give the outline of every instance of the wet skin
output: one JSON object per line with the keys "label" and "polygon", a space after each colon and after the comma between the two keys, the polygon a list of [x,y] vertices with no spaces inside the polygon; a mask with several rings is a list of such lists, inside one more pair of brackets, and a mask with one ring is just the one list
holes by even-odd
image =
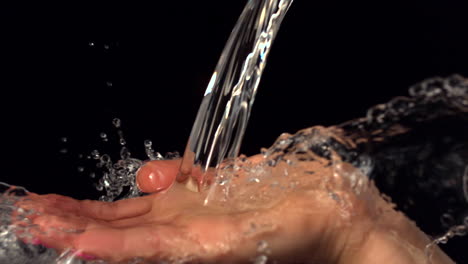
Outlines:
{"label": "wet skin", "polygon": [[[110,203],[86,200],[80,201],[54,194],[44,195],[31,194],[19,204],[22,208],[39,210],[42,214],[29,216],[30,220],[40,227],[40,231],[34,231],[36,242],[61,251],[71,247],[76,251],[78,256],[87,259],[97,257],[116,263],[125,262],[133,257],[142,257],[149,263],[155,263],[159,260],[175,261],[183,259],[193,263],[249,263],[257,256],[264,254],[270,259],[283,263],[426,263],[424,248],[429,242],[428,238],[403,214],[394,210],[392,205],[383,199],[373,186],[359,197],[346,189],[334,190],[341,197],[345,197],[350,208],[348,212],[327,192],[322,189],[298,189],[283,196],[267,206],[239,210],[213,203],[203,207],[203,195],[188,190],[182,184],[174,183],[181,160],[151,161],[139,170],[138,185],[142,190],[153,194],[147,196]],[[436,246],[432,263],[454,263]],[[259,241],[266,241],[268,245],[263,251],[257,252]],[[260,156],[255,156],[251,160],[256,163]],[[75,232],[64,232],[60,230],[72,230]],[[312,167],[317,165],[305,164]]]}

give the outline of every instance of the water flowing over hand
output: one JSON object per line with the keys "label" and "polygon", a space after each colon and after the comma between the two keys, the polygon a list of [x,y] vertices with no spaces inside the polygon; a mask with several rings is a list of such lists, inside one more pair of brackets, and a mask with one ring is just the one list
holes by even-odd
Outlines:
{"label": "water flowing over hand", "polygon": [[[100,258],[112,263],[125,263],[137,259],[144,263],[158,263],[164,261],[179,263],[265,263],[269,259],[283,263],[386,263],[426,263],[423,248],[430,241],[413,223],[380,196],[374,187],[370,187],[363,200],[344,189],[335,191],[339,198],[346,198],[350,211],[343,210],[336,198],[324,189],[311,190],[303,187],[286,193],[271,203],[255,206],[249,205],[249,201],[243,201],[248,206],[236,206],[230,207],[213,204],[203,206],[203,196],[188,190],[182,185],[177,183],[172,184],[177,174],[180,160],[148,162],[140,171],[137,182],[144,190],[157,192],[146,196],[109,203],[89,200],[79,201],[59,195],[37,195],[31,193],[17,205],[24,209],[33,209],[39,214],[32,214],[27,217],[38,228],[33,230],[34,242],[62,251],[72,248],[77,256],[86,259]],[[453,263],[437,248],[432,263]],[[316,171],[318,175],[330,172],[320,164],[309,162],[305,166]],[[271,173],[279,173],[288,168],[290,173],[294,173],[294,169],[278,165]],[[254,164],[262,159],[260,155],[249,158]],[[241,184],[245,179],[242,174],[234,180]],[[320,181],[325,177],[315,176],[315,180]]]}

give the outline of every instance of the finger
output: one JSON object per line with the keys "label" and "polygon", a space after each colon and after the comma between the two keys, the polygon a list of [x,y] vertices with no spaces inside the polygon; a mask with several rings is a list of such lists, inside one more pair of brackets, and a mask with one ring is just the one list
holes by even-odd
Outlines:
{"label": "finger", "polygon": [[92,218],[97,219],[110,221],[139,216],[150,212],[152,208],[152,204],[150,200],[145,197],[139,197],[137,198],[133,198],[122,200],[115,202],[106,202],[90,200],[86,200],[80,201],[80,211],[82,215]]}
{"label": "finger", "polygon": [[15,205],[18,208],[12,214],[12,218],[15,223],[23,221],[33,220],[38,216],[43,214],[52,215],[76,215],[79,208],[78,201],[64,196],[54,194],[44,195],[38,195],[30,192],[27,196],[18,201]]}
{"label": "finger", "polygon": [[88,228],[89,223],[89,219],[78,217],[72,217],[49,215],[41,215],[34,219],[33,224],[27,231],[34,239],[34,244],[40,244],[46,247],[61,250],[72,247],[75,237],[82,233]]}
{"label": "finger", "polygon": [[137,174],[137,184],[139,188],[142,192],[148,193],[152,193],[161,191],[169,188],[174,182],[180,166],[181,160],[180,159],[176,160],[170,160],[152,161],[147,163],[140,168]]}
{"label": "finger", "polygon": [[80,215],[80,201],[70,197],[54,194],[39,195],[31,193],[28,197],[19,203],[18,202],[18,206],[24,209],[28,210],[32,210],[38,213],[44,214],[65,215]]}
{"label": "finger", "polygon": [[149,258],[161,253],[162,249],[161,237],[175,237],[160,228],[152,227],[139,227],[125,228],[114,228],[106,227],[91,229],[77,237],[74,243],[74,247],[77,251],[82,252],[87,255],[96,256],[105,260],[120,261],[135,257]]}
{"label": "finger", "polygon": [[54,212],[60,212],[66,214],[77,214],[79,213],[80,205],[79,200],[74,199],[70,197],[54,194],[48,194],[46,195],[39,195],[39,197],[38,202],[42,202],[43,203],[45,208]]}
{"label": "finger", "polygon": [[24,209],[33,210],[40,214],[63,216],[71,215],[80,216],[103,220],[115,220],[123,218],[139,216],[150,211],[152,204],[148,199],[142,197],[123,200],[115,202],[105,202],[89,200],[84,200],[80,201],[69,197],[54,194],[42,195],[31,194],[29,198],[21,202],[20,206]]}

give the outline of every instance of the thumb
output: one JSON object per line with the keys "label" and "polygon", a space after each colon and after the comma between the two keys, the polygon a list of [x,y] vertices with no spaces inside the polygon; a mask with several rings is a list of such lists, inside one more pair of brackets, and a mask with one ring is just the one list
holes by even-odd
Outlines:
{"label": "thumb", "polygon": [[138,170],[136,178],[138,188],[143,192],[148,193],[152,193],[157,192],[168,189],[173,183],[178,173],[181,161],[180,158],[176,160],[170,160],[150,161],[145,164]]}

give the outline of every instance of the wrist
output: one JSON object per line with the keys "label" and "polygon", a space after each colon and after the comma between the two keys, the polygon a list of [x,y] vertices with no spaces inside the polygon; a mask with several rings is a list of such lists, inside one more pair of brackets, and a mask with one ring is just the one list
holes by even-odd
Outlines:
{"label": "wrist", "polygon": [[[390,210],[383,213],[377,218],[361,224],[356,230],[367,231],[362,238],[360,245],[350,243],[345,250],[347,256],[339,263],[357,263],[362,264],[385,263],[412,264],[426,264],[428,261],[425,251],[427,245],[431,242],[427,235],[420,230],[413,221],[406,217],[403,213],[394,210]],[[455,263],[436,245],[431,259],[433,264],[444,264]]]}

